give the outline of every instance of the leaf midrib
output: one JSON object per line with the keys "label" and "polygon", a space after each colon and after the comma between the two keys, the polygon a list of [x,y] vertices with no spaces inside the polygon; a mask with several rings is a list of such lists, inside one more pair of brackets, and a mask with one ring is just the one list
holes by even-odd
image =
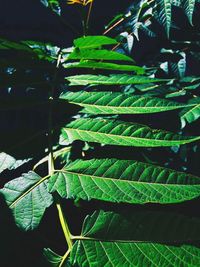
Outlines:
{"label": "leaf midrib", "polygon": [[32,191],[43,182],[51,176],[49,175],[47,176],[46,176],[41,179],[32,186],[25,192],[14,201],[9,207],[12,208],[21,200]]}
{"label": "leaf midrib", "polygon": [[200,184],[174,184],[168,183],[164,184],[156,182],[157,183],[147,182],[134,181],[130,180],[120,179],[108,177],[101,177],[94,175],[80,173],[73,171],[67,170],[61,169],[63,170],[55,170],[55,172],[69,174],[73,174],[79,176],[86,176],[94,179],[105,180],[109,180],[113,182],[118,182],[116,181],[131,183],[150,185],[166,186],[170,185],[168,186],[193,186],[191,187],[198,186],[196,187],[200,186]]}
{"label": "leaf midrib", "polygon": [[196,105],[191,109],[189,110],[184,114],[183,115],[182,117],[186,117],[189,113],[193,112],[193,110],[197,109],[195,108],[200,108],[200,103]]}
{"label": "leaf midrib", "polygon": [[[174,140],[170,140],[160,139],[162,140],[156,139],[150,139],[137,137],[133,137],[122,135],[117,135],[106,133],[100,132],[96,131],[98,132],[88,130],[84,130],[77,128],[69,128],[65,127],[64,130],[65,131],[67,132],[67,130],[72,131],[77,131],[81,132],[98,134],[102,135],[111,136],[117,138],[121,137],[132,140],[133,139],[141,141],[150,141],[163,142],[168,142],[176,144],[177,142],[179,145],[180,140],[181,142],[185,142],[192,141],[190,140],[196,141],[200,139],[200,136],[194,137],[195,138],[186,139]],[[103,141],[102,143],[104,143]]]}
{"label": "leaf midrib", "polygon": [[72,100],[72,101],[69,100],[70,103],[76,104],[84,107],[87,106],[97,107],[99,108],[101,107],[122,109],[126,108],[127,109],[155,109],[170,108],[168,107],[175,109],[188,107],[193,106],[195,105],[177,105],[171,106],[173,105],[167,106],[149,106],[151,107],[145,106],[140,107],[136,106],[137,107],[131,106],[112,106],[108,104],[106,107],[106,105],[92,104],[76,102]]}

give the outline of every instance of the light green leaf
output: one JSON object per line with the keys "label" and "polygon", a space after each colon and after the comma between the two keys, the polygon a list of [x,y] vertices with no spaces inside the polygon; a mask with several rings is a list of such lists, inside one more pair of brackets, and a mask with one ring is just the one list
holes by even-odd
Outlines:
{"label": "light green leaf", "polygon": [[193,142],[200,139],[199,135],[198,137],[189,136],[184,136],[172,133],[167,131],[151,129],[150,127],[143,125],[115,120],[107,119],[97,119],[99,118],[91,119],[84,119],[80,118],[66,125],[63,129],[63,131],[67,137],[68,141],[72,142],[76,140],[80,140],[90,142],[96,142],[111,145],[132,146],[147,147],[174,146]]}
{"label": "light green leaf", "polygon": [[66,80],[70,82],[70,86],[79,85],[88,85],[92,84],[97,85],[120,85],[139,84],[144,84],[151,83],[166,82],[170,80],[166,79],[163,79],[151,78],[144,76],[138,76],[122,74],[116,74],[114,75],[105,76],[103,75],[81,75],[69,76],[65,78]]}
{"label": "light green leaf", "polygon": [[61,8],[58,0],[40,0],[40,2],[44,5],[49,8],[58,15],[60,16],[61,14]]}
{"label": "light green leaf", "polygon": [[[82,229],[82,233],[74,245],[71,255],[70,260],[72,264],[77,263],[79,267],[112,267],[131,266],[129,267],[148,266],[154,266],[158,267],[169,266],[175,267],[180,266],[186,267],[191,266],[199,267],[200,257],[200,249],[192,245],[182,243],[183,238],[180,234],[181,232],[186,239],[185,242],[191,239],[195,241],[195,232],[199,239],[199,221],[194,222],[175,215],[167,217],[160,215],[153,217],[154,214],[142,215],[132,214],[136,216],[125,216],[114,213],[101,211],[95,213],[91,216],[86,217]],[[191,225],[194,225],[194,229],[191,229]],[[192,230],[193,234],[189,234],[190,230]]]}
{"label": "light green leaf", "polygon": [[119,43],[114,39],[109,37],[103,36],[86,36],[74,40],[74,46],[78,48],[82,48],[86,49],[97,48],[106,45],[115,45]]}
{"label": "light green leaf", "polygon": [[164,204],[169,203],[176,203],[196,198],[200,196],[200,178],[187,174],[169,169],[131,160],[105,159],[93,159],[91,160],[78,160],[66,166],[50,178],[49,183],[49,190],[52,192],[57,191],[62,197],[69,198],[80,198],[86,200],[95,199],[113,202],[121,202],[142,204],[151,202]]}
{"label": "light green leaf", "polygon": [[123,54],[113,51],[105,50],[85,49],[79,49],[75,48],[72,53],[71,52],[67,59],[70,60],[105,60],[122,61],[133,61],[133,59]]}
{"label": "light green leaf", "polygon": [[34,172],[30,171],[30,172],[5,184],[4,188],[0,190],[0,192],[5,198],[6,203],[8,204],[12,211],[15,220],[17,225],[24,230],[32,230],[36,228],[39,224],[47,207],[51,205],[53,201],[51,194],[47,190],[47,184],[46,177],[42,178]]}
{"label": "light green leaf", "polygon": [[167,35],[168,39],[169,38],[169,34],[171,25],[171,19],[172,15],[171,6],[171,0],[156,0],[157,5],[156,10],[158,13],[159,22],[163,25],[166,31]]}
{"label": "light green leaf", "polygon": [[187,16],[191,25],[193,25],[193,24],[192,20],[195,6],[195,2],[197,1],[194,0],[183,0],[183,8],[185,12],[185,13]]}
{"label": "light green leaf", "polygon": [[161,112],[178,109],[180,108],[187,107],[187,104],[181,104],[173,101],[169,101],[164,99],[149,97],[138,95],[125,94],[116,92],[92,92],[81,91],[77,92],[67,92],[59,97],[66,100],[70,103],[79,105],[85,108],[80,112],[95,114],[140,114]]}
{"label": "light green leaf", "polygon": [[132,71],[137,73],[138,74],[144,74],[145,72],[145,68],[133,65],[126,65],[111,63],[102,62],[88,61],[80,61],[82,62],[78,62],[63,64],[64,68],[84,68],[101,69],[109,70],[126,71]]}
{"label": "light green leaf", "polygon": [[186,125],[186,123],[191,123],[197,120],[198,118],[199,120],[200,114],[200,97],[199,97],[197,98],[192,99],[189,103],[195,104],[197,104],[192,107],[183,109],[180,114],[181,124],[183,129]]}
{"label": "light green leaf", "polygon": [[1,152],[0,155],[0,173],[7,169],[12,170],[10,169],[15,169],[22,165],[32,159],[17,160],[13,157],[3,152]]}

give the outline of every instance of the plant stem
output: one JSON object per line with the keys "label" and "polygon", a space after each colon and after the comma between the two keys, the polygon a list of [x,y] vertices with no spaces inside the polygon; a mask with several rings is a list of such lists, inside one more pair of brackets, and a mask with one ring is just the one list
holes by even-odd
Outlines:
{"label": "plant stem", "polygon": [[60,223],[65,237],[66,241],[68,245],[68,248],[71,252],[71,250],[73,246],[71,235],[70,230],[69,232],[69,228],[63,213],[61,205],[58,201],[58,199],[56,205],[58,211]]}
{"label": "plant stem", "polygon": [[90,2],[90,3],[88,12],[86,22],[86,30],[88,30],[89,22],[90,17],[93,4],[93,1]]}
{"label": "plant stem", "polygon": [[[53,131],[53,124],[52,119],[53,111],[54,91],[56,84],[56,80],[59,67],[61,60],[61,53],[59,53],[57,61],[56,68],[52,83],[51,89],[49,95],[50,106],[49,109],[48,128],[48,148],[49,152],[48,159],[48,168],[49,176],[51,176],[53,175],[55,170],[54,168],[54,164],[53,145],[52,137]],[[57,196],[56,201],[56,205],[58,212],[59,218],[64,235],[67,242],[69,251],[71,251],[73,244],[71,238],[71,234],[69,230],[68,226],[63,213],[61,205]],[[67,257],[68,253],[66,256]]]}
{"label": "plant stem", "polygon": [[124,21],[124,18],[121,18],[121,19],[108,28],[107,30],[103,32],[103,35],[105,35],[114,28],[122,22]]}
{"label": "plant stem", "polygon": [[62,266],[65,262],[65,261],[67,258],[70,252],[69,248],[66,253],[64,255],[61,262],[60,263],[58,267],[62,267]]}

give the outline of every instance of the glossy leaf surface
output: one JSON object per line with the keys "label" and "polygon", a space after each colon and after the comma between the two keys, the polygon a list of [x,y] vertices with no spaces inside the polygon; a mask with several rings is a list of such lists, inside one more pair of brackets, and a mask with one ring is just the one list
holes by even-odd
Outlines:
{"label": "glossy leaf surface", "polygon": [[162,130],[156,130],[144,125],[108,119],[100,119],[97,118],[93,119],[78,119],[68,124],[63,128],[64,136],[70,143],[76,140],[80,140],[90,142],[96,142],[111,145],[131,146],[146,147],[173,146],[190,143],[199,140],[200,138],[199,136],[185,136]]}
{"label": "glossy leaf surface", "polygon": [[[188,245],[186,240],[186,244],[182,243],[182,238],[180,239],[176,232],[183,233],[187,226],[187,222],[183,222],[178,220],[177,224],[172,221],[172,217],[166,218],[166,223],[162,220],[158,221],[157,215],[154,220],[150,220],[148,226],[149,231],[145,229],[145,233],[150,232],[151,231],[154,236],[154,241],[148,238],[144,241],[138,237],[143,236],[142,230],[143,228],[144,219],[148,219],[148,216],[134,216],[136,217],[130,216],[125,217],[121,215],[109,212],[104,212],[102,211],[87,217],[84,222],[81,235],[80,240],[76,242],[73,248],[70,261],[77,264],[81,267],[91,266],[94,267],[101,267],[106,266],[110,267],[131,266],[156,266],[160,267],[165,266],[198,266],[200,259],[200,249],[192,245]],[[166,234],[172,230],[174,234],[170,244],[165,239]],[[199,238],[198,229],[198,222],[194,230]],[[164,222],[166,228],[162,228]],[[99,240],[99,236],[104,237]],[[134,233],[138,231],[138,235]],[[158,240],[155,239],[159,236]]]}
{"label": "glossy leaf surface", "polygon": [[175,203],[184,201],[199,197],[200,195],[200,178],[191,175],[152,165],[140,162],[128,160],[106,159],[94,159],[90,160],[78,160],[68,165],[50,178],[49,185],[49,191],[57,191],[62,197],[71,198],[80,198],[85,200],[96,199],[114,202],[118,202],[137,203],[141,204],[151,202],[164,204],[165,203]]}
{"label": "glossy leaf surface", "polygon": [[138,76],[122,74],[116,74],[114,75],[107,76],[101,75],[81,75],[69,76],[65,78],[68,82],[69,81],[71,86],[74,85],[88,85],[92,84],[97,85],[120,85],[139,84],[143,84],[152,83],[165,82],[169,80],[151,78],[144,76]]}
{"label": "glossy leaf surface", "polygon": [[68,92],[60,96],[61,99],[66,99],[71,103],[79,105],[85,108],[80,112],[95,114],[140,114],[161,112],[178,109],[188,106],[174,101],[169,101],[164,99],[127,94],[111,92],[91,92],[81,91],[79,92]]}
{"label": "glossy leaf surface", "polygon": [[31,171],[30,172],[5,184],[4,188],[0,190],[0,192],[4,197],[7,203],[11,209],[15,220],[17,225],[24,230],[32,230],[36,228],[39,224],[43,216],[46,209],[52,204],[53,200],[52,196],[48,193],[47,188],[47,181],[35,173]]}

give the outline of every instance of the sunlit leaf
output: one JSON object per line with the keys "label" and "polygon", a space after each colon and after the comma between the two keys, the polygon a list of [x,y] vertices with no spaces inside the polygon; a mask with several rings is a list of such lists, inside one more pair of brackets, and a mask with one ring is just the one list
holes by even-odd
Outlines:
{"label": "sunlit leaf", "polygon": [[131,146],[148,147],[170,146],[174,146],[193,142],[200,139],[200,137],[186,136],[175,134],[171,132],[160,130],[151,129],[150,127],[143,125],[115,120],[107,119],[100,119],[78,119],[66,125],[63,130],[69,142],[73,142],[75,140],[80,140],[90,142],[96,142],[111,145]]}
{"label": "sunlit leaf", "polygon": [[141,114],[150,113],[161,112],[178,109],[182,108],[187,106],[187,104],[181,104],[177,102],[167,100],[158,98],[148,97],[137,95],[126,94],[114,92],[92,92],[81,91],[77,92],[68,92],[61,95],[60,98],[67,100],[71,103],[79,105],[85,108],[81,112],[96,114]]}
{"label": "sunlit leaf", "polygon": [[[191,238],[194,240],[198,237],[199,238],[199,223],[197,220],[191,235],[192,236],[185,234],[185,230],[190,228],[193,222],[177,216],[169,216],[169,218],[162,216],[153,218],[153,213],[151,218],[147,216],[143,215],[135,214],[135,216],[126,216],[110,212],[97,212],[90,216],[86,217],[82,229],[82,233],[74,245],[70,259],[72,264],[76,263],[81,267],[92,266],[96,267],[131,266],[156,266],[160,267],[165,266],[198,266],[200,259],[200,249],[191,244],[187,244],[187,240]],[[183,237],[179,236],[181,232],[186,239],[186,244],[182,244]],[[148,227],[143,228],[144,224]],[[169,233],[169,238],[166,234]],[[195,238],[195,232],[197,237]]]}
{"label": "sunlit leaf", "polygon": [[78,38],[74,40],[74,46],[78,48],[82,48],[86,49],[97,48],[106,45],[115,45],[119,43],[114,39],[106,36],[86,36],[84,37]]}
{"label": "sunlit leaf", "polygon": [[151,78],[144,76],[138,76],[122,74],[114,74],[109,76],[99,75],[81,75],[69,76],[65,78],[68,82],[69,81],[71,86],[78,85],[87,85],[91,84],[100,85],[119,85],[138,84],[144,84],[151,83],[166,82],[170,80],[166,79],[163,79]]}
{"label": "sunlit leaf", "polygon": [[50,192],[57,191],[62,197],[69,198],[80,198],[86,200],[95,199],[114,202],[122,202],[142,204],[145,203],[159,203],[163,204],[180,202],[196,198],[200,196],[200,178],[187,174],[145,163],[129,160],[105,159],[94,159],[90,160],[78,160],[66,166],[50,178],[49,185]]}
{"label": "sunlit leaf", "polygon": [[108,70],[125,71],[130,71],[135,72],[138,74],[144,74],[145,72],[145,68],[133,65],[128,65],[112,63],[103,62],[87,61],[79,61],[81,62],[67,63],[62,65],[66,68],[84,68],[101,69]]}
{"label": "sunlit leaf", "polygon": [[53,200],[52,196],[47,190],[47,181],[44,177],[43,179],[38,175],[31,171],[28,174],[24,174],[20,177],[13,180],[5,184],[4,188],[0,190],[0,192],[4,197],[7,203],[11,209],[13,213],[14,218],[17,225],[24,230],[31,230],[36,228],[39,224],[43,216],[46,209],[52,204]]}
{"label": "sunlit leaf", "polygon": [[87,59],[94,60],[104,60],[123,61],[133,61],[133,59],[123,54],[113,51],[106,50],[104,49],[100,50],[90,49],[79,49],[75,48],[72,53],[68,56],[68,60],[89,60]]}

